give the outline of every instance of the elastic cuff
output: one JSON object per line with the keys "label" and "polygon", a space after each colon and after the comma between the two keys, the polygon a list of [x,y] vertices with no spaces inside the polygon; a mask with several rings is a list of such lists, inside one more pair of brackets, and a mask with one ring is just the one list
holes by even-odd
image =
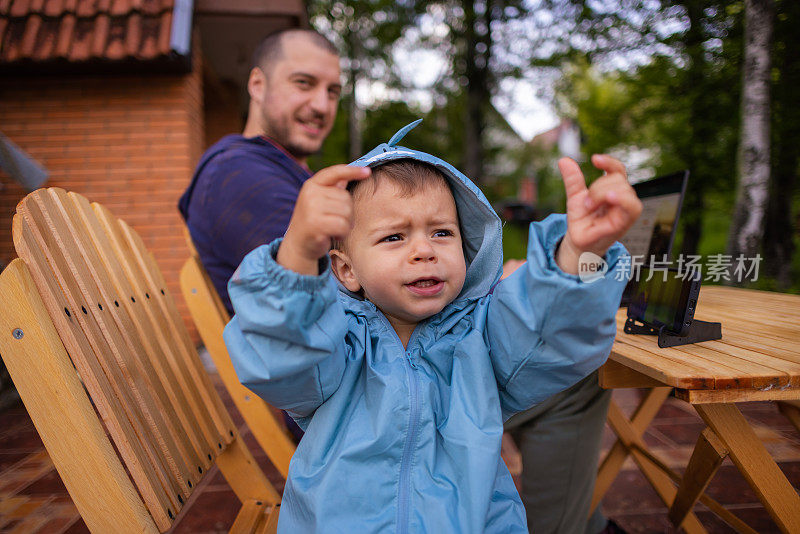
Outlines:
{"label": "elastic cuff", "polygon": [[[563,278],[580,283],[584,283],[578,275],[564,272],[557,263],[555,258],[558,247],[566,233],[567,227],[566,216],[561,214],[547,216],[545,220],[538,223],[532,223],[530,230],[531,236],[536,235],[543,249],[545,257],[545,266],[548,271],[553,272]],[[607,251],[602,259],[608,263],[608,270],[603,277],[616,276],[617,263],[620,257],[628,252],[620,242],[615,242]],[[532,246],[531,241],[528,248]]]}
{"label": "elastic cuff", "polygon": [[320,275],[306,275],[295,272],[282,266],[276,261],[277,253],[283,238],[278,238],[267,245],[267,250],[263,257],[263,262],[264,272],[274,280],[279,285],[288,289],[312,292],[322,289],[329,281],[331,273],[329,256],[327,254],[320,259],[318,265]]}

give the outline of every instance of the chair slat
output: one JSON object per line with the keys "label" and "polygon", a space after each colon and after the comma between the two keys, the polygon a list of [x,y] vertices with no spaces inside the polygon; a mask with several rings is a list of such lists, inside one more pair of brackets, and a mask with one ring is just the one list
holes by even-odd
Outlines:
{"label": "chair slat", "polygon": [[126,223],[120,220],[119,224],[145,276],[152,291],[162,291],[165,298],[157,300],[167,321],[167,325],[180,342],[179,347],[188,365],[189,372],[198,385],[198,389],[210,410],[213,406],[212,417],[223,436],[223,443],[230,443],[233,438],[234,431],[227,411],[216,393],[208,375],[205,371],[172,296],[166,289],[166,283],[152,255],[146,248],[140,236]]}
{"label": "chair slat", "polygon": [[119,297],[80,219],[67,211],[68,202],[65,191],[53,188],[31,196],[26,213],[53,232],[62,245],[58,250],[70,271],[72,284],[62,287],[63,291],[71,291],[82,303],[81,312],[97,325],[102,333],[101,348],[96,354],[97,358],[109,360],[105,367],[111,372],[117,373],[118,379],[129,383],[131,393],[143,424],[139,429],[147,440],[159,444],[156,452],[160,453],[161,464],[167,466],[167,475],[171,480],[170,488],[179,487],[182,495],[180,499],[176,498],[178,504],[192,492],[188,483],[195,467],[186,462],[187,451],[183,450],[172,425],[165,416],[168,409],[157,395],[151,366],[140,346],[130,335],[134,330],[128,315],[111,303]]}
{"label": "chair slat", "polygon": [[128,468],[149,510],[159,527],[170,522],[169,511],[178,509],[172,499],[175,492],[167,490],[168,486],[163,470],[153,460],[156,456],[151,444],[141,440],[133,427],[138,424],[136,415],[131,413],[132,402],[124,386],[117,380],[114,374],[107,375],[100,362],[94,355],[97,339],[102,337],[97,326],[89,322],[86,317],[75,311],[81,309],[81,304],[72,293],[65,293],[60,289],[66,285],[64,264],[47,253],[49,244],[58,249],[52,234],[35,233],[22,214],[18,212],[13,219],[13,234],[16,251],[28,267],[50,315],[93,401]]}
{"label": "chair slat", "polygon": [[[117,456],[72,364],[28,269],[21,259],[15,259],[0,275],[0,290],[7,310],[0,315],[0,353],[52,461],[89,529],[93,532],[152,533],[169,528],[170,522],[167,517],[151,517]],[[104,509],[95,505],[103,502]],[[114,510],[110,515],[104,510]]]}
{"label": "chair slat", "polygon": [[231,420],[214,389],[190,339],[160,272],[137,233],[123,221],[117,219],[103,206],[96,203],[92,206],[119,256],[124,258],[129,281],[145,296],[144,304],[159,328],[159,341],[164,344],[179,385],[186,393],[195,414],[209,426],[204,434],[209,441],[206,448],[213,449],[212,455],[218,455],[231,440],[235,431]]}
{"label": "chair slat", "polygon": [[[179,387],[172,368],[169,364],[169,357],[157,340],[157,326],[145,302],[144,292],[140,292],[132,286],[123,268],[125,258],[119,258],[88,201],[82,196],[70,193],[64,204],[76,220],[81,220],[111,278],[117,298],[110,309],[113,314],[119,315],[137,346],[137,350],[143,354],[143,364],[168,419],[172,424],[173,435],[189,457],[191,480],[196,485],[200,476],[197,465],[206,471],[212,462],[207,456],[209,439],[199,434],[205,426],[196,416],[188,402],[184,391]],[[134,295],[139,300],[135,303],[128,297]]]}

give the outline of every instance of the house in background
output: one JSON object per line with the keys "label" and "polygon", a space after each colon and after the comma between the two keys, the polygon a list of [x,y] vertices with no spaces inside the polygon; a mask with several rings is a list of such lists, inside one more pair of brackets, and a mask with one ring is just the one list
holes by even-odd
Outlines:
{"label": "house in background", "polygon": [[[46,175],[45,187],[55,186],[74,191],[104,205],[138,231],[157,260],[187,322],[192,324],[179,290],[178,272],[188,255],[176,202],[189,183],[194,166],[204,149],[224,134],[241,131],[247,104],[246,82],[251,51],[262,37],[278,28],[307,26],[307,11],[300,0],[149,0],[0,0],[0,130],[3,154],[12,154],[16,161],[26,161]],[[15,207],[28,191],[23,171],[6,163],[0,170],[0,268],[16,256],[10,228]]]}

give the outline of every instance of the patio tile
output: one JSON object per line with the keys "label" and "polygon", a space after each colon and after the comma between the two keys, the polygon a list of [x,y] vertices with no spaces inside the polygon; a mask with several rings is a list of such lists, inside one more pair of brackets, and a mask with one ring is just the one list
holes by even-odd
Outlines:
{"label": "patio tile", "polygon": [[66,488],[56,470],[52,469],[47,473],[19,490],[19,494],[32,496],[39,495],[68,494]]}
{"label": "patio tile", "polygon": [[[23,407],[19,405],[0,413],[0,490],[0,533],[20,529],[31,534],[84,534],[88,532],[43,448]],[[632,460],[628,458],[601,505],[607,514],[631,533],[674,532],[667,519],[667,509]],[[655,453],[678,472],[682,472],[697,438],[704,425],[690,407],[681,401],[669,397],[643,437]],[[208,534],[228,531],[241,504],[216,468],[197,488],[173,531],[182,534]],[[755,424],[756,432],[779,461],[779,465],[794,486],[800,489],[800,436],[774,407],[767,403],[753,403],[740,406],[746,417]],[[730,509],[759,532],[770,533],[779,531],[730,460],[726,460],[709,486],[709,494]],[[240,422],[239,430],[256,461],[280,493],[285,483],[247,428]],[[642,390],[616,390],[613,398],[628,415],[641,401]],[[710,533],[730,532],[731,528],[716,518],[701,504],[694,509]],[[607,451],[616,439],[607,427],[603,437],[603,451]],[[229,407],[230,401],[219,379],[213,381]]]}
{"label": "patio tile", "polygon": [[82,519],[80,519],[74,523],[61,534],[91,534],[87,527]]}
{"label": "patio tile", "polygon": [[0,473],[10,468],[28,456],[28,453],[22,452],[4,452],[4,450],[0,450]]}
{"label": "patio tile", "polygon": [[658,421],[654,421],[651,428],[663,435],[676,446],[684,445],[693,447],[702,431],[706,428],[705,422],[699,421],[689,421],[677,424],[663,424]]}
{"label": "patio tile", "polygon": [[83,523],[76,511],[74,516],[70,517],[61,517],[50,519],[39,529],[39,533],[44,534],[57,534],[63,532],[77,522]]}
{"label": "patio tile", "polygon": [[14,433],[10,433],[0,437],[0,449],[6,452],[32,452],[43,449],[43,445],[41,439],[33,426],[25,425]]}
{"label": "patio tile", "polygon": [[207,490],[202,492],[194,501],[190,510],[180,521],[174,530],[174,534],[222,534],[227,533],[242,505],[232,490],[225,488],[213,491]]}

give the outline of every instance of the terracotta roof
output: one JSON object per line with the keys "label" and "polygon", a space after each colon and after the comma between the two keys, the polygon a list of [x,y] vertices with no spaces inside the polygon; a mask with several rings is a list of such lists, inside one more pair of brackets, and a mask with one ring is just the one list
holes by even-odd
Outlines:
{"label": "terracotta roof", "polygon": [[[58,62],[67,64],[148,61],[174,55],[173,16],[177,16],[179,0],[0,0],[0,65],[37,64]],[[191,18],[191,3],[187,14]]]}

